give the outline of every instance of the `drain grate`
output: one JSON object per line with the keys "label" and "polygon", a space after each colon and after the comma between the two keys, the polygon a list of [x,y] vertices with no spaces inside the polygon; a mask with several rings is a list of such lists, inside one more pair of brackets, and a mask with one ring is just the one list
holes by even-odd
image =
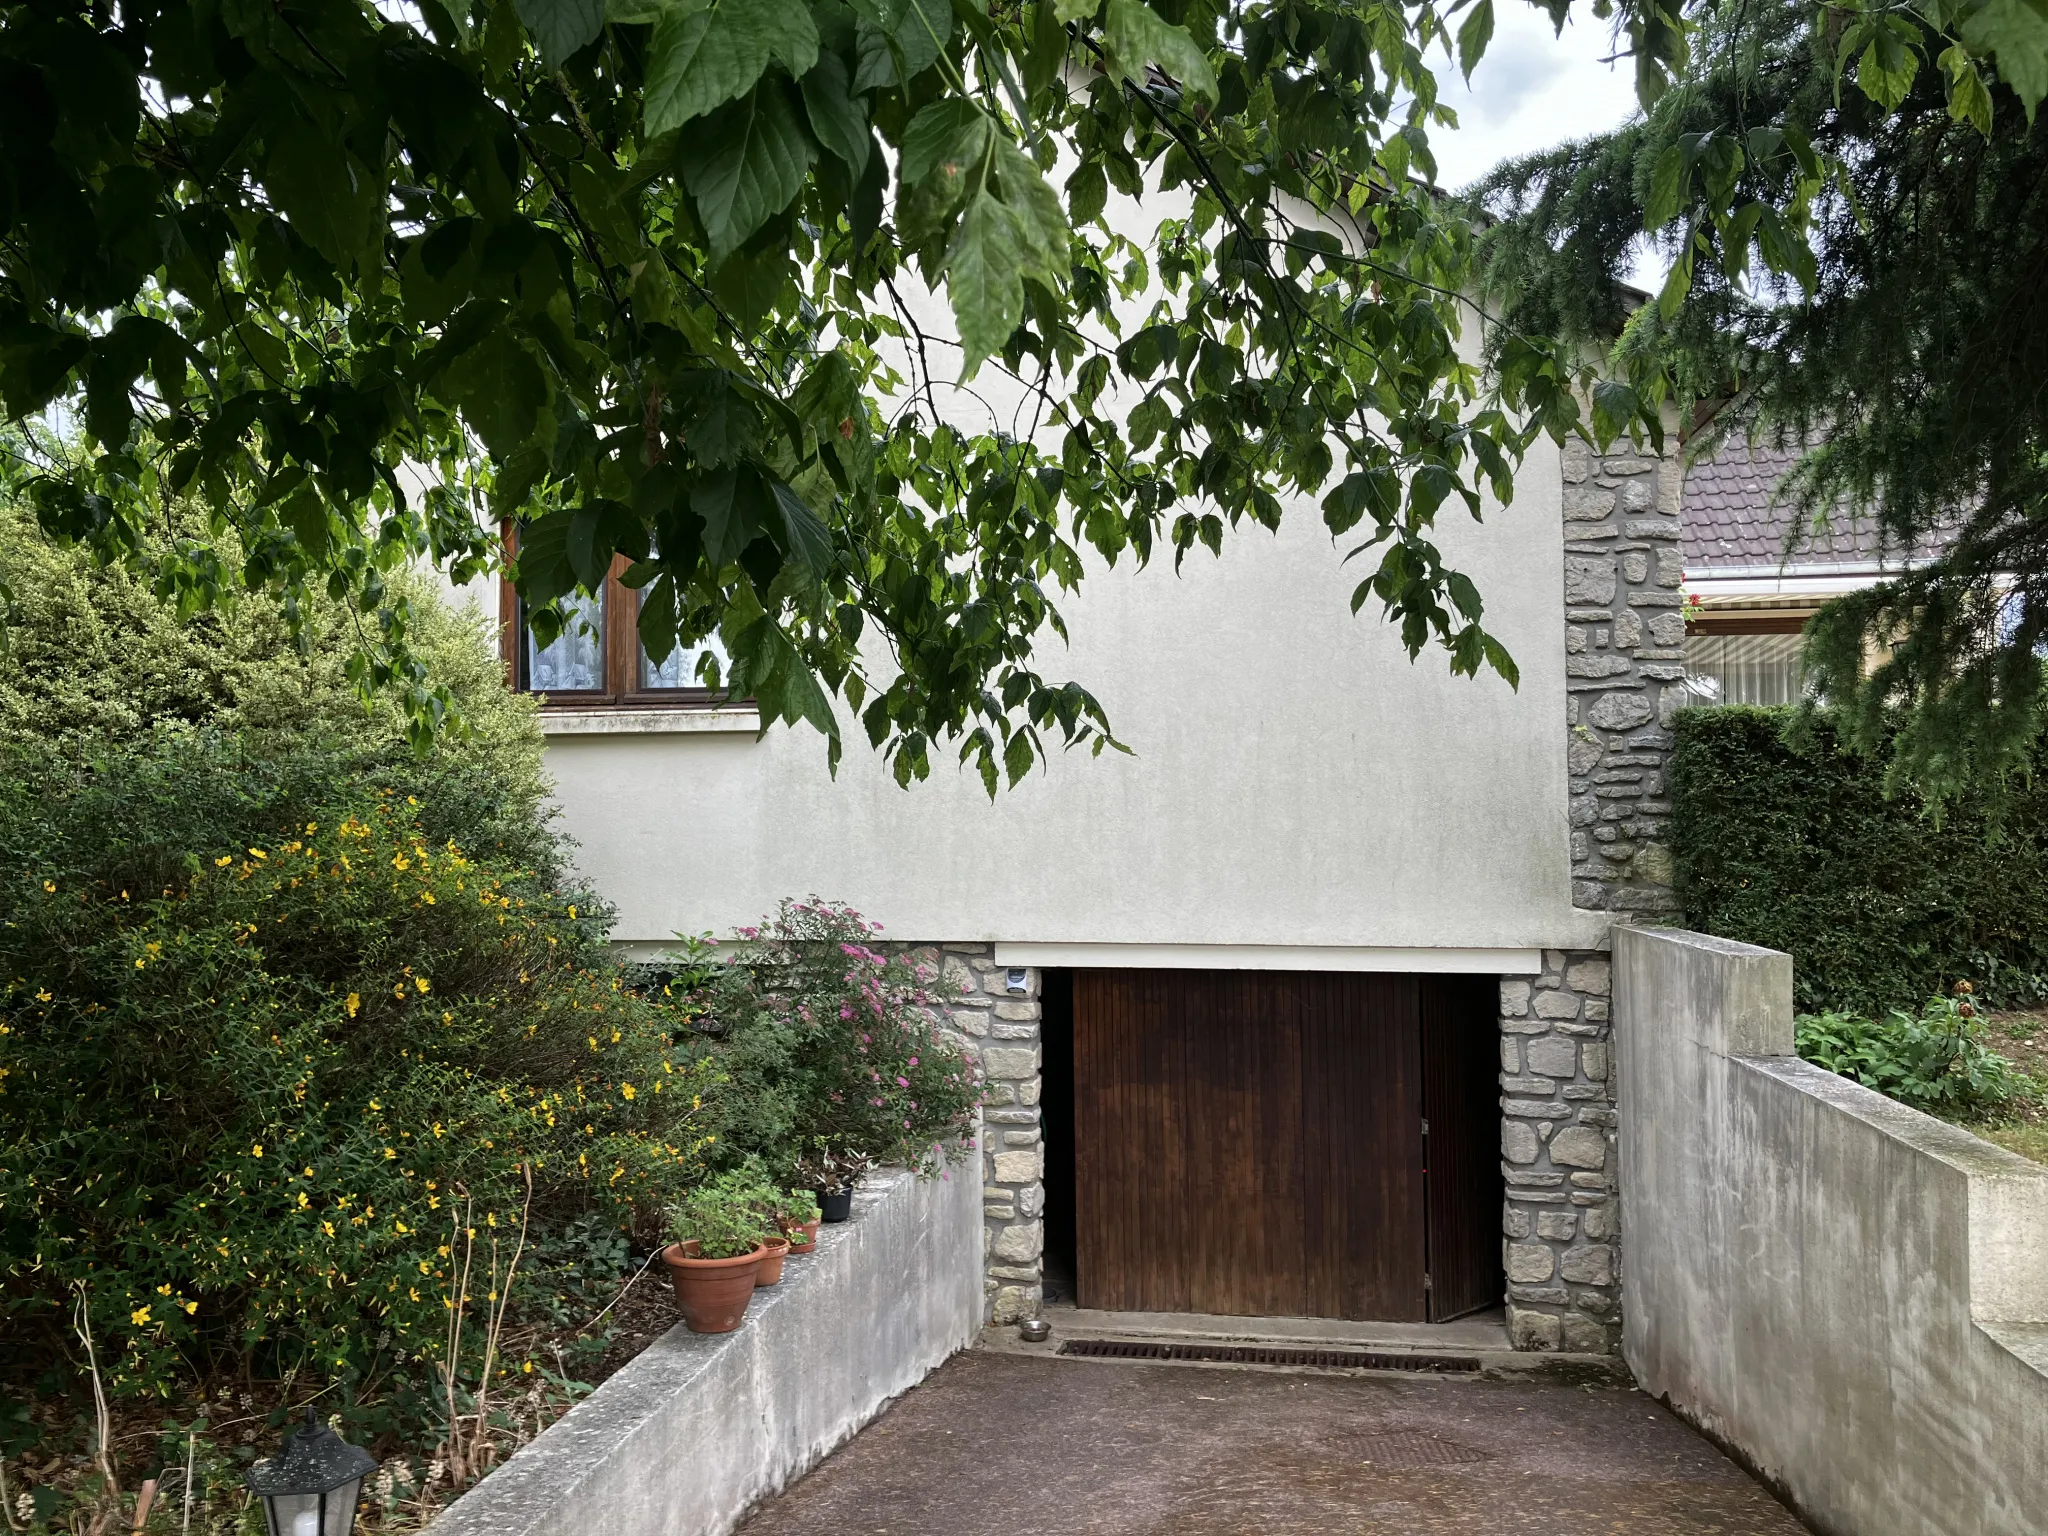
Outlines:
{"label": "drain grate", "polygon": [[1397,1430],[1358,1438],[1344,1447],[1365,1464],[1386,1469],[1405,1469],[1461,1465],[1487,1460],[1486,1453],[1423,1432]]}
{"label": "drain grate", "polygon": [[1465,1357],[1422,1353],[1395,1353],[1346,1349],[1236,1345],[1217,1343],[1068,1339],[1058,1347],[1061,1356],[1101,1359],[1201,1362],[1348,1369],[1461,1372],[1478,1372],[1481,1363]]}

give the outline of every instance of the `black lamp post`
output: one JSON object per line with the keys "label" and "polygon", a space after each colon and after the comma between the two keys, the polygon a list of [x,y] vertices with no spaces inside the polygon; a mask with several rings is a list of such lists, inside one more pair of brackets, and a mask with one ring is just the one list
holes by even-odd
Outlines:
{"label": "black lamp post", "polygon": [[365,1450],[348,1444],[317,1420],[309,1404],[304,1424],[291,1433],[277,1455],[252,1467],[245,1477],[249,1487],[264,1503],[270,1536],[351,1536],[363,1478],[379,1464]]}

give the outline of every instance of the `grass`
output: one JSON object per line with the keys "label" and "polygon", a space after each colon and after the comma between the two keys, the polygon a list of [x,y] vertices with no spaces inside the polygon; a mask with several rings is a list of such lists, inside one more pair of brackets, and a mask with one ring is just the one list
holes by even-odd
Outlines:
{"label": "grass", "polygon": [[1965,1128],[1984,1139],[2035,1162],[2048,1165],[2048,1011],[2032,1010],[1994,1013],[1987,1018],[1986,1042],[2041,1085],[2042,1093],[2031,1103],[2021,1104],[1994,1119],[1957,1121]]}

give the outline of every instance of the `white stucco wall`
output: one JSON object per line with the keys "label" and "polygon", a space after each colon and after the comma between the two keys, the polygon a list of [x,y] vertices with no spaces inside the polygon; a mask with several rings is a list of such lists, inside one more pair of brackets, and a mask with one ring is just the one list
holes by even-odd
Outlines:
{"label": "white stucco wall", "polygon": [[548,759],[584,872],[619,909],[618,939],[646,944],[752,921],[788,894],[850,900],[898,938],[1058,943],[1384,947],[1578,947],[1601,942],[1603,918],[1569,908],[1560,484],[1557,450],[1546,442],[1531,451],[1512,507],[1490,507],[1483,527],[1446,508],[1441,539],[1448,558],[1471,573],[1523,674],[1519,692],[1495,677],[1453,678],[1440,651],[1411,662],[1373,604],[1354,618],[1347,603],[1366,562],[1343,566],[1313,504],[1292,506],[1278,536],[1253,527],[1229,537],[1221,561],[1198,551],[1176,577],[1169,554],[1146,569],[1097,570],[1062,605],[1073,636],[1071,653],[1046,655],[1040,669],[1055,680],[1071,675],[1096,693],[1136,757],[1074,755],[988,802],[977,777],[937,753],[932,780],[899,791],[853,719],[836,783],[816,732],[776,728],[765,740],[734,734],[585,734],[552,738]]}

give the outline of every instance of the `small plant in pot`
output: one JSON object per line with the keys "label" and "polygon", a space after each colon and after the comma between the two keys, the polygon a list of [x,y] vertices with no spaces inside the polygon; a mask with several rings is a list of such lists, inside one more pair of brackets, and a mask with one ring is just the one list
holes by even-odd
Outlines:
{"label": "small plant in pot", "polygon": [[687,1193],[670,1211],[671,1244],[662,1251],[679,1306],[692,1332],[717,1333],[735,1330],[745,1315],[766,1250],[757,1176],[739,1169]]}
{"label": "small plant in pot", "polygon": [[852,1194],[862,1176],[874,1166],[874,1160],[865,1154],[829,1144],[820,1139],[812,1153],[798,1160],[798,1181],[811,1191],[820,1209],[822,1220],[828,1224],[849,1220]]}
{"label": "small plant in pot", "polygon": [[820,1204],[813,1192],[807,1189],[792,1189],[787,1191],[776,1213],[776,1223],[789,1241],[791,1254],[808,1254],[815,1250],[817,1233],[822,1217]]}

